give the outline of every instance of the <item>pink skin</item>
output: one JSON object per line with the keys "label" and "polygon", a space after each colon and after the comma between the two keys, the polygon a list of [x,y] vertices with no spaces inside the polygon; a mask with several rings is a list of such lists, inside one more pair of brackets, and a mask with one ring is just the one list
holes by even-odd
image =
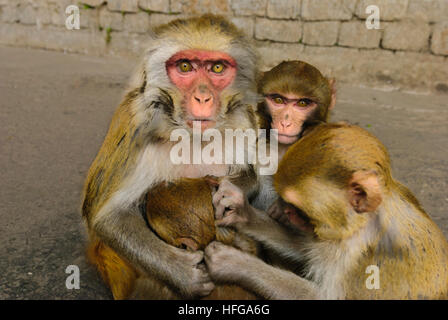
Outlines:
{"label": "pink skin", "polygon": [[277,94],[288,99],[283,104],[279,104],[269,97],[265,98],[267,104],[272,118],[272,122],[271,127],[278,130],[278,143],[283,144],[290,145],[298,140],[298,136],[302,130],[302,126],[305,121],[317,107],[317,104],[313,102],[306,107],[298,106],[298,100],[307,98],[308,97],[303,97],[292,94],[281,94]]}
{"label": "pink skin", "polygon": [[313,228],[311,224],[307,222],[299,212],[293,205],[286,203],[283,208],[283,212],[287,217],[290,223],[298,229],[303,231],[306,232],[313,232]]}
{"label": "pink skin", "polygon": [[[220,93],[227,87],[233,83],[236,75],[237,69],[235,60],[227,54],[222,52],[192,49],[181,51],[172,56],[166,63],[166,68],[168,76],[173,84],[184,94],[184,103],[186,110],[187,123],[191,128],[193,125],[193,121],[200,121],[202,130],[215,126],[216,120],[216,116],[220,107]],[[186,61],[191,64],[193,70],[183,73],[179,67],[179,63]],[[220,73],[216,73],[212,71],[212,66],[216,63],[220,63],[224,64],[224,70]]]}

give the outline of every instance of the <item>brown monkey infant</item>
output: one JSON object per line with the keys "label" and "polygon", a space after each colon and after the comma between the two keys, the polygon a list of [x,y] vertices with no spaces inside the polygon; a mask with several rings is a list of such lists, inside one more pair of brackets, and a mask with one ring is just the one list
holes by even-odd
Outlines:
{"label": "brown monkey infant", "polygon": [[[229,245],[236,246],[252,254],[257,254],[257,245],[252,241],[248,241],[231,229],[215,226],[214,210],[212,200],[212,191],[219,183],[215,176],[195,179],[184,178],[174,182],[161,183],[155,187],[147,194],[146,215],[149,225],[159,237],[171,245],[193,251],[202,250],[211,242],[216,240]],[[239,287],[232,285],[217,286],[206,299],[256,299],[255,295]]]}

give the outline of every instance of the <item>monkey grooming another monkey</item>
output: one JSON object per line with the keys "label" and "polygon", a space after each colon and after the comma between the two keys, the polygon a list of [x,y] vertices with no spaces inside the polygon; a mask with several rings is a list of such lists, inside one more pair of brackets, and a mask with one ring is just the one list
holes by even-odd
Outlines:
{"label": "monkey grooming another monkey", "polygon": [[103,144],[89,170],[84,189],[82,212],[87,224],[90,240],[88,253],[90,261],[98,268],[104,280],[110,288],[115,299],[135,298],[142,299],[196,298],[206,296],[213,290],[214,286],[205,268],[202,251],[193,252],[178,248],[163,241],[148,227],[143,217],[141,208],[148,191],[163,182],[172,182],[184,178],[200,178],[208,175],[225,176],[248,193],[256,189],[257,179],[253,167],[246,164],[208,164],[195,162],[175,164],[170,160],[170,152],[177,141],[170,141],[171,133],[179,128],[191,135],[193,127],[197,126],[202,130],[213,128],[223,132],[227,129],[256,129],[255,107],[257,100],[255,77],[257,66],[257,57],[252,47],[241,31],[220,16],[205,15],[201,17],[175,20],[155,30],[138,69],[132,79],[130,88],[114,115]]}
{"label": "monkey grooming another monkey", "polygon": [[[290,146],[299,139],[306,128],[317,123],[328,121],[330,110],[335,106],[336,96],[334,79],[326,79],[317,68],[303,61],[284,61],[262,75],[258,83],[258,93],[263,96],[263,101],[258,104],[257,113],[260,127],[267,130],[278,129],[278,141],[270,143],[278,143],[278,162]],[[260,188],[256,198],[250,203],[255,207],[265,211],[275,202],[277,196],[272,186],[272,176],[260,176]]]}
{"label": "monkey grooming another monkey", "polygon": [[[448,297],[448,243],[441,231],[422,208],[417,200],[407,188],[392,178],[388,152],[378,139],[360,127],[344,124],[321,124],[308,133],[289,149],[283,158],[274,179],[275,188],[281,198],[279,207],[296,229],[285,228],[248,204],[242,192],[232,184],[220,185],[223,197],[216,204],[220,224],[235,227],[238,231],[253,237],[281,255],[295,259],[306,266],[306,276],[302,278],[288,271],[275,268],[252,256],[217,242],[210,244],[205,251],[205,258],[210,274],[215,281],[226,283],[235,283],[253,290],[262,297],[273,299],[438,299]],[[223,206],[229,206],[233,209],[222,216]],[[374,278],[369,273],[378,270]]]}

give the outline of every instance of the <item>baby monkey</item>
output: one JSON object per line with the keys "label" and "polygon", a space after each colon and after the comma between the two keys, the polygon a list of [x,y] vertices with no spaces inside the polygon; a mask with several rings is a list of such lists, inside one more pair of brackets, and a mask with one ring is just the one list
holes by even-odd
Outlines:
{"label": "baby monkey", "polygon": [[[290,225],[288,229],[277,223],[264,213],[250,206],[242,193],[234,186],[228,183],[220,185],[221,195],[214,200],[220,225],[233,226],[239,231],[261,242],[280,255],[292,258],[305,265],[305,277],[300,277],[288,271],[273,267],[254,257],[217,242],[210,244],[205,251],[205,259],[211,277],[216,281],[238,284],[257,293],[266,299],[439,299],[448,297],[448,244],[441,231],[422,208],[411,192],[392,177],[388,152],[379,140],[362,128],[346,124],[321,124],[310,131],[286,152],[274,177],[275,189],[281,198],[279,202],[280,214],[288,217]],[[223,215],[224,204],[233,208]]]}

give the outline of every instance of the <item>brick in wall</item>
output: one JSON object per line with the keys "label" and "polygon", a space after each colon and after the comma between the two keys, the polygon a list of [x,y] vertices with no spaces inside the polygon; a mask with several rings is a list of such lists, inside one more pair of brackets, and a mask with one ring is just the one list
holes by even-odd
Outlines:
{"label": "brick in wall", "polygon": [[123,25],[125,30],[130,32],[141,33],[146,33],[149,29],[149,17],[148,13],[144,12],[138,12],[140,13],[132,14],[125,14],[124,16]]}
{"label": "brick in wall", "polygon": [[102,7],[100,10],[99,15],[99,24],[102,28],[107,29],[105,28],[110,28],[115,31],[119,31],[123,30],[123,14],[119,12],[113,12],[109,11],[106,7]]}
{"label": "brick in wall", "polygon": [[429,22],[433,22],[446,21],[448,18],[448,0],[409,0],[409,4],[408,8],[407,17],[411,19],[418,19]]}
{"label": "brick in wall", "polygon": [[35,24],[36,22],[36,13],[34,8],[30,5],[26,5],[24,6],[20,6],[19,13],[19,17],[20,23],[25,24]]}
{"label": "brick in wall", "polygon": [[255,27],[255,38],[258,40],[270,40],[280,42],[299,42],[301,38],[302,30],[302,26],[300,21],[276,20],[272,20],[264,18],[256,18]]}
{"label": "brick in wall", "polygon": [[381,40],[381,35],[382,31],[377,29],[368,29],[365,24],[365,21],[352,21],[348,22],[342,22],[340,32],[338,44],[342,46],[354,47],[359,48],[378,48]]}
{"label": "brick in wall", "polygon": [[325,21],[321,22],[305,22],[303,25],[303,37],[302,42],[306,44],[312,45],[329,46],[336,44],[338,37],[338,33],[340,25],[340,22],[336,21]]}
{"label": "brick in wall", "polygon": [[268,0],[267,5],[267,16],[270,18],[275,18],[294,19],[300,16],[301,0],[280,0],[282,1],[274,0]]}
{"label": "brick in wall", "polygon": [[349,20],[352,18],[355,8],[356,4],[356,0],[314,0],[302,0],[302,4],[301,17],[305,20]]}
{"label": "brick in wall", "polygon": [[19,8],[15,5],[7,5],[2,7],[1,16],[1,21],[9,23],[13,23],[19,20]]}
{"label": "brick in wall", "polygon": [[229,20],[233,23],[241,30],[245,33],[244,34],[250,38],[252,38],[254,34],[255,23],[255,19],[254,18],[246,17],[233,17]]}
{"label": "brick in wall", "polygon": [[407,21],[402,22],[393,22],[382,24],[385,26],[382,44],[384,48],[398,50],[420,51],[428,49],[429,38],[431,30],[428,24],[423,22]]}
{"label": "brick in wall", "polygon": [[267,0],[228,0],[231,1],[231,7],[235,14],[238,15],[251,15],[264,16],[266,12],[267,2]]}
{"label": "brick in wall", "polygon": [[447,55],[448,55],[448,21],[444,21],[446,22],[442,22],[435,24],[434,29],[431,40],[431,50],[434,54]]}
{"label": "brick in wall", "polygon": [[359,17],[364,19],[371,15],[366,13],[366,8],[371,5],[375,5],[378,6],[380,13],[380,20],[384,20],[387,21],[401,19],[406,15],[408,4],[408,0],[359,0],[358,4],[357,4],[355,13]]}

